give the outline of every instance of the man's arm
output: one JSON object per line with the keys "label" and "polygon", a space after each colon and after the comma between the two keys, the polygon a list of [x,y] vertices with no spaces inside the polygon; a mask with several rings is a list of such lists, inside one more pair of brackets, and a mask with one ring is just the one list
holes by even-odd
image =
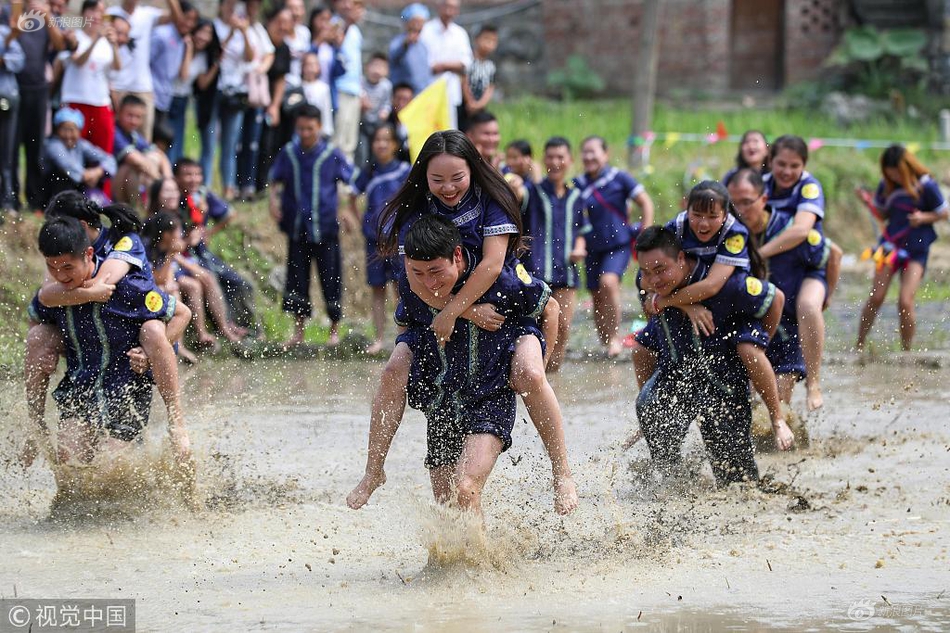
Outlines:
{"label": "man's arm", "polygon": [[[666,308],[671,307],[677,308],[697,303],[714,296],[721,290],[734,271],[735,267],[719,263],[714,263],[705,279],[675,291],[667,297],[657,297],[656,308],[661,311]],[[648,302],[647,307],[651,307]]]}
{"label": "man's arm", "polygon": [[795,214],[792,225],[759,249],[760,255],[764,258],[769,258],[781,253],[788,251],[802,243],[806,238],[818,219],[816,214],[806,211],[800,211]]}

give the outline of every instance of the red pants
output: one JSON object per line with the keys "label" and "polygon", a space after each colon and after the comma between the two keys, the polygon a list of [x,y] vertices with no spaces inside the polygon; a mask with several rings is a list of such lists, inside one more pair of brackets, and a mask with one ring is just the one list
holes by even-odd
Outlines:
{"label": "red pants", "polygon": [[83,130],[83,137],[109,154],[113,153],[114,144],[115,122],[113,110],[110,106],[94,106],[74,103],[65,105],[81,112],[86,120]]}

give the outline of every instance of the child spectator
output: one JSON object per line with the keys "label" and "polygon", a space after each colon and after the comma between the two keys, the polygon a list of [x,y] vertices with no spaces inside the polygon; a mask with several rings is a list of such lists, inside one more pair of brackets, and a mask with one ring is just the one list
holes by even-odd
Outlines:
{"label": "child spectator", "polygon": [[323,135],[332,136],[333,132],[333,113],[331,92],[329,86],[321,77],[321,65],[317,53],[309,53],[304,56],[302,63],[302,86],[305,102],[317,107],[321,113],[322,120],[327,122],[323,129]]}
{"label": "child spectator", "polygon": [[119,107],[118,116],[115,130],[114,155],[118,167],[113,182],[113,196],[117,201],[135,205],[141,199],[141,195],[156,178],[171,178],[171,166],[166,155],[154,145],[148,142],[139,130],[146,115],[146,104],[137,96],[130,94],[124,97]]}
{"label": "child spectator", "polygon": [[297,138],[282,149],[275,161],[270,174],[270,213],[288,238],[287,270],[283,309],[294,316],[294,332],[287,345],[293,347],[303,343],[306,322],[312,314],[310,295],[310,265],[315,263],[331,324],[329,345],[339,344],[339,324],[342,314],[342,265],[339,241],[338,202],[337,183],[349,182],[353,174],[353,169],[341,152],[322,138],[320,110],[308,104],[298,111],[296,126]]}
{"label": "child spectator", "polygon": [[376,129],[382,122],[387,120],[392,108],[392,85],[388,78],[389,66],[387,57],[381,53],[374,53],[366,65],[363,79],[362,112],[360,135],[360,147],[357,153],[356,165],[363,165],[369,162],[371,154],[370,145]]}
{"label": "child spectator", "polygon": [[411,161],[408,140],[408,132],[405,126],[399,120],[399,112],[413,99],[415,94],[411,85],[407,83],[398,83],[393,86],[392,109],[388,121],[395,127],[398,140],[398,146],[397,159],[407,162]]}
{"label": "child spectator", "polygon": [[529,142],[523,139],[519,139],[510,142],[506,147],[505,156],[505,164],[501,167],[504,174],[506,167],[508,172],[516,174],[525,182],[539,183],[544,172],[533,158],[532,148]]}
{"label": "child spectator", "polygon": [[[490,58],[497,48],[498,44],[498,34],[497,27],[490,25],[483,25],[474,39],[473,55],[474,59],[468,70],[466,78],[462,83],[462,87],[466,119],[476,113],[486,109],[492,99],[495,88],[494,80],[496,71],[495,64]],[[460,129],[465,129],[464,122],[460,121]]]}

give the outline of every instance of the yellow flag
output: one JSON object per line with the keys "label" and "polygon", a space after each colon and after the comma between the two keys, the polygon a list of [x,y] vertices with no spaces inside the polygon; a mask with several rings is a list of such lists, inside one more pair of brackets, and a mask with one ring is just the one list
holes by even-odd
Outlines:
{"label": "yellow flag", "polygon": [[399,113],[399,120],[406,128],[408,135],[409,146],[411,161],[415,161],[425,142],[432,133],[450,128],[449,107],[446,79],[439,79],[431,84],[408,103]]}
{"label": "yellow flag", "polygon": [[681,134],[677,132],[671,132],[666,134],[665,145],[667,147],[671,147],[677,143],[681,139]]}
{"label": "yellow flag", "polygon": [[913,154],[915,154],[919,152],[921,148],[921,144],[918,142],[911,142],[906,145],[906,150]]}

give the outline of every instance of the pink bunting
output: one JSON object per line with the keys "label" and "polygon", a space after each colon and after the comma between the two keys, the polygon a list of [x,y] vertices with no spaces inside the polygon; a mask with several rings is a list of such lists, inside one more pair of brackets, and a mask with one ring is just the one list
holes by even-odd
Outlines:
{"label": "pink bunting", "polygon": [[824,141],[819,138],[811,138],[808,143],[808,149],[811,151],[815,151],[819,149],[824,146]]}

